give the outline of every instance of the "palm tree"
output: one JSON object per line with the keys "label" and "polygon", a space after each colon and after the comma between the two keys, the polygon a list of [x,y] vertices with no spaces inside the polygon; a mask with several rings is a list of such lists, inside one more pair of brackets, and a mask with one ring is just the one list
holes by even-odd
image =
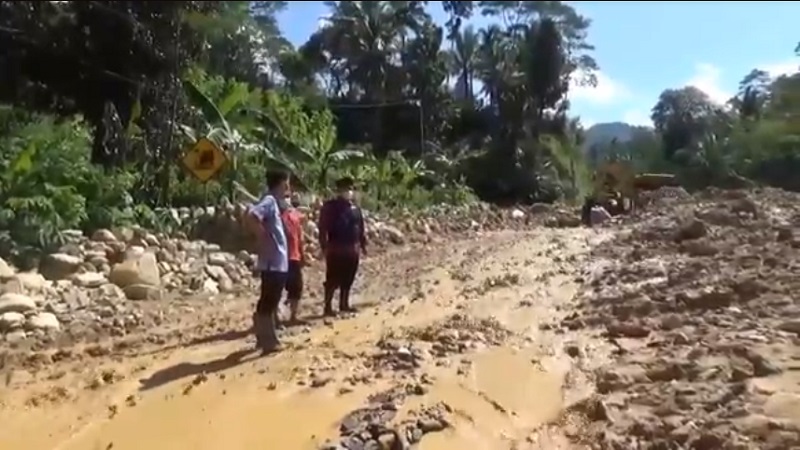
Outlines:
{"label": "palm tree", "polygon": [[332,58],[344,61],[346,65],[350,86],[360,88],[365,99],[371,102],[381,101],[386,87],[387,73],[399,63],[396,57],[400,50],[407,30],[416,23],[412,20],[415,12],[400,5],[408,2],[370,1],[346,1],[332,2],[326,2],[332,11],[325,28],[326,40],[322,45],[325,50],[330,53]]}
{"label": "palm tree", "polygon": [[460,93],[466,101],[472,101],[474,96],[473,90],[474,86],[475,65],[478,59],[479,37],[473,26],[470,25],[459,31],[455,36],[453,40],[453,48],[450,53],[452,73],[458,77],[459,82],[458,86],[464,90]]}
{"label": "palm tree", "polygon": [[[388,80],[397,78],[391,75],[402,71],[399,55],[409,32],[419,29],[419,25],[427,16],[419,2],[385,1],[346,1],[325,2],[332,12],[328,20],[328,25],[321,31],[325,38],[319,47],[330,55],[330,60],[341,62],[347,78],[348,93],[351,97],[357,95],[364,101],[374,104],[381,104],[387,102]],[[374,117],[372,133],[373,148],[380,148],[382,133],[382,119],[381,108],[377,108]],[[358,92],[351,91],[358,88]]]}
{"label": "palm tree", "polygon": [[478,57],[476,64],[478,75],[484,85],[483,93],[488,96],[490,104],[494,107],[498,106],[500,93],[504,83],[515,71],[515,66],[512,61],[514,53],[512,49],[513,43],[505,31],[497,25],[493,25],[481,31],[481,36]]}

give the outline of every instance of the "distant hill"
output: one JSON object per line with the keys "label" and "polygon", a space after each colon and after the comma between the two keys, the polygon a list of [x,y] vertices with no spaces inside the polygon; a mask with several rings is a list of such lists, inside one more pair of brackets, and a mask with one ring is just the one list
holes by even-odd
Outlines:
{"label": "distant hill", "polygon": [[610,143],[615,137],[618,142],[625,142],[631,140],[635,132],[642,127],[635,126],[621,122],[612,122],[608,123],[599,123],[592,126],[587,129],[584,134],[585,138],[584,144],[584,148],[588,148],[596,144],[605,144]]}
{"label": "distant hill", "polygon": [[602,123],[596,124],[588,128],[584,133],[584,143],[581,150],[593,160],[601,156],[596,152],[601,152],[615,139],[620,143],[628,142],[641,132],[652,132],[652,128],[632,125],[622,122],[613,122],[609,123]]}

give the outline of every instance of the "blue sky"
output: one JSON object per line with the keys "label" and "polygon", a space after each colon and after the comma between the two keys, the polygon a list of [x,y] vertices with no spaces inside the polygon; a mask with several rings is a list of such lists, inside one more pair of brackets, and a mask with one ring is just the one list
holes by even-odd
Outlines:
{"label": "blue sky", "polygon": [[[600,122],[621,121],[637,124],[649,124],[649,112],[661,91],[667,88],[694,85],[709,94],[713,99],[723,101],[733,94],[741,78],[754,68],[761,68],[777,75],[798,70],[800,59],[792,52],[800,39],[800,1],[582,1],[572,2],[578,12],[592,19],[588,41],[596,47],[594,55],[600,66],[597,88],[576,88],[571,91],[572,114],[579,115],[585,126]],[[319,19],[328,12],[322,1],[292,1],[280,17],[280,25],[285,35],[295,44],[302,44],[318,26]],[[447,19],[437,2],[431,2],[429,8],[435,19],[442,23]],[[487,19],[479,17],[471,21],[477,26],[486,25]]]}

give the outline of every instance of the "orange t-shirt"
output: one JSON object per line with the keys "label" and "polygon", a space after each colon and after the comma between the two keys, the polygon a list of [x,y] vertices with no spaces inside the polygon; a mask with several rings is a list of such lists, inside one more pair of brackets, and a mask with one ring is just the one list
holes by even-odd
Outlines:
{"label": "orange t-shirt", "polygon": [[291,261],[301,261],[303,254],[302,222],[303,216],[299,211],[293,208],[289,208],[281,213],[282,219],[287,240],[288,258]]}

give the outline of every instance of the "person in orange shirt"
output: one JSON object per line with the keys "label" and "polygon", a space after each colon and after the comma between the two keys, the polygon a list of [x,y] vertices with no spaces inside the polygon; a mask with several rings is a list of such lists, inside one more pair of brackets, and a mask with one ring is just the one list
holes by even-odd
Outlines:
{"label": "person in orange shirt", "polygon": [[288,266],[288,271],[286,285],[287,299],[290,309],[290,316],[289,323],[298,323],[298,310],[303,291],[303,268],[306,264],[305,254],[303,249],[304,245],[303,227],[304,215],[297,209],[300,205],[299,198],[295,195],[281,203],[280,207],[282,220],[287,240]]}

